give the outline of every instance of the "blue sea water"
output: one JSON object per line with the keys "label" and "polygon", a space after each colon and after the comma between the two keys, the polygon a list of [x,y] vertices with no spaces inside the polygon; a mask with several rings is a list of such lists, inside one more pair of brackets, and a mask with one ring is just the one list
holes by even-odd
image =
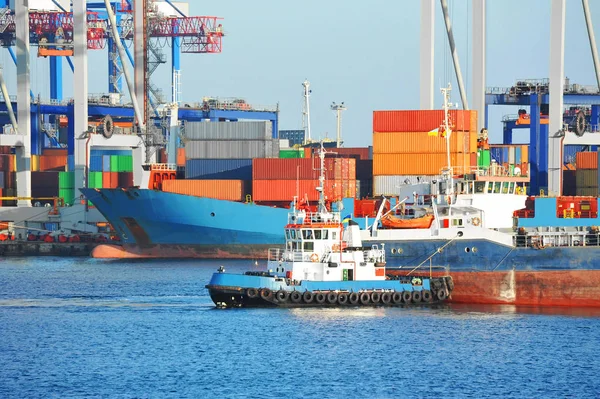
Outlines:
{"label": "blue sea water", "polygon": [[476,307],[451,305],[427,308],[264,309],[215,309],[204,286],[220,264],[231,272],[258,268],[250,261],[102,261],[87,259],[42,258],[0,259],[0,398],[254,398],[401,398],[405,397],[600,398],[600,310],[515,308],[511,306]]}

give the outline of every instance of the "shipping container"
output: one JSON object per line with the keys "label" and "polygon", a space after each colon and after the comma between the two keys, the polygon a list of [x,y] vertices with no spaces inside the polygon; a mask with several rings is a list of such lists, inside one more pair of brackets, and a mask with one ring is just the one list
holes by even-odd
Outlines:
{"label": "shipping container", "polygon": [[67,161],[67,155],[40,155],[39,158],[39,171],[63,171],[66,169]]}
{"label": "shipping container", "polygon": [[298,149],[280,149],[279,156],[279,158],[289,159],[290,158],[304,158],[304,151],[303,147]]}
{"label": "shipping container", "polygon": [[[317,201],[319,197],[319,193],[315,188],[320,185],[318,180],[254,180],[252,183],[253,201],[286,201],[291,202],[295,196],[302,198],[306,195],[309,201]],[[340,196],[348,195],[349,199],[353,191],[356,196],[356,181],[348,182],[345,187],[343,182],[330,181],[326,181],[324,193],[327,198],[332,201],[339,199]]]}
{"label": "shipping container", "polygon": [[46,148],[42,150],[42,155],[47,156],[62,156],[66,157],[68,154],[68,150],[65,148]]}
{"label": "shipping container", "polygon": [[90,155],[127,155],[131,156],[132,154],[132,150],[118,149],[113,149],[107,148],[109,149],[92,148],[90,151]]}
{"label": "shipping container", "polygon": [[[253,180],[287,180],[291,179],[310,180],[318,179],[320,172],[320,159],[316,158],[291,159],[273,159],[257,158],[253,160],[252,174],[253,172]],[[356,180],[356,160],[349,158],[329,158],[325,160],[325,180],[342,179]]]}
{"label": "shipping container", "polygon": [[102,188],[103,186],[103,172],[89,172],[88,176],[88,180],[87,187],[90,188]]}
{"label": "shipping container", "polygon": [[[429,153],[446,153],[446,139],[440,135],[431,135],[427,132],[373,132],[373,153],[378,154]],[[473,152],[477,151],[477,135],[470,132],[455,131],[450,136],[450,152],[456,153]]]}
{"label": "shipping container", "polygon": [[185,150],[186,159],[202,159],[206,158],[231,159],[254,158],[279,158],[279,140],[245,140],[231,141],[222,140],[218,141],[186,141]]}
{"label": "shipping container", "polygon": [[252,159],[192,159],[186,161],[185,175],[186,179],[221,180],[229,179],[238,180],[252,180]]}
{"label": "shipping container", "polygon": [[251,195],[250,186],[250,182],[242,180],[167,180],[162,182],[162,191],[167,192],[186,195],[219,199],[233,201],[244,201],[247,195]]}
{"label": "shipping container", "polygon": [[599,193],[598,187],[577,187],[576,190],[576,195],[579,196],[587,196],[598,197]]}
{"label": "shipping container", "polygon": [[479,149],[477,153],[477,166],[484,169],[489,168],[489,167],[491,163],[491,150],[481,149]]}
{"label": "shipping container", "polygon": [[356,182],[357,192],[357,197],[360,198],[371,198],[373,195],[373,179],[372,178],[370,179],[357,180]]}
{"label": "shipping container", "polygon": [[[373,132],[427,132],[438,129],[444,121],[444,110],[402,110],[398,111],[373,111]],[[477,111],[450,110],[450,116],[454,131],[475,131],[477,123],[471,128],[473,114]],[[477,120],[475,115],[475,121]]]}
{"label": "shipping container", "polygon": [[576,171],[572,170],[563,170],[563,195],[572,196],[576,195]]}
{"label": "shipping container", "polygon": [[89,166],[90,168],[90,172],[102,172],[103,170],[103,156],[101,155],[94,155],[90,156],[90,162]]}
{"label": "shipping container", "polygon": [[111,170],[111,155],[100,155],[100,156],[102,160],[102,172],[110,172]]}
{"label": "shipping container", "polygon": [[579,169],[579,167],[576,171],[576,184],[577,188],[594,187],[598,187],[598,169]]}
{"label": "shipping container", "polygon": [[71,188],[59,188],[58,192],[58,196],[63,199],[64,203],[67,205],[72,205],[79,199],[77,195],[76,199],[75,189]]}
{"label": "shipping container", "polygon": [[[446,154],[374,154],[373,165],[373,175],[439,175],[442,169],[447,167],[447,158]],[[470,153],[462,153],[456,154],[454,153],[450,155],[451,164],[456,174],[460,174],[471,171],[470,160]]]}
{"label": "shipping container", "polygon": [[1,170],[0,171],[0,189],[4,189],[5,187],[5,172]]}
{"label": "shipping container", "polygon": [[368,147],[342,147],[338,148],[334,148],[330,151],[334,152],[335,156],[340,157],[353,156],[361,160],[367,160],[371,159],[371,149]]}
{"label": "shipping container", "polygon": [[75,185],[75,179],[74,172],[59,172],[59,189],[74,189]]}
{"label": "shipping container", "polygon": [[118,188],[119,184],[119,178],[118,180],[119,174],[116,172],[102,172],[102,187],[105,188]]}
{"label": "shipping container", "polygon": [[583,152],[586,146],[582,145],[564,145],[563,148],[563,163],[568,164],[566,163],[576,164],[576,154],[579,152]]}
{"label": "shipping container", "polygon": [[304,144],[305,136],[305,131],[303,130],[280,130],[278,136],[281,139],[286,139],[289,141],[289,145],[291,146]]}
{"label": "shipping container", "polygon": [[39,155],[32,154],[30,158],[30,171],[33,172],[39,171]]}
{"label": "shipping container", "polygon": [[368,159],[366,160],[358,160],[356,163],[356,179],[363,181],[367,180],[372,179],[373,173],[373,160]]}
{"label": "shipping container", "polygon": [[177,155],[176,162],[177,166],[185,166],[186,163],[185,148],[177,148]]}
{"label": "shipping container", "polygon": [[134,186],[133,173],[134,172],[120,172],[122,173],[118,173],[118,187],[123,188],[129,188]]}
{"label": "shipping container", "polygon": [[277,137],[273,135],[272,124],[270,121],[240,121],[236,122],[185,122],[184,134],[187,141],[200,140],[270,140]]}
{"label": "shipping container", "polygon": [[584,169],[598,169],[598,152],[580,152],[576,153],[576,166],[577,170]]}
{"label": "shipping container", "polygon": [[31,172],[31,186],[32,190],[37,187],[38,188],[44,188],[42,189],[50,188],[58,190],[59,182],[59,172],[46,171],[44,172]]}

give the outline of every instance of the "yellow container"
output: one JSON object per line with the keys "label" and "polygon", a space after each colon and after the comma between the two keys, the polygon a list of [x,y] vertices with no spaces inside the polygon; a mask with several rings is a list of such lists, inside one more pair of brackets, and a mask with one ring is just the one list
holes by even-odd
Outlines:
{"label": "yellow container", "polygon": [[39,155],[31,155],[31,160],[30,165],[31,171],[39,171]]}

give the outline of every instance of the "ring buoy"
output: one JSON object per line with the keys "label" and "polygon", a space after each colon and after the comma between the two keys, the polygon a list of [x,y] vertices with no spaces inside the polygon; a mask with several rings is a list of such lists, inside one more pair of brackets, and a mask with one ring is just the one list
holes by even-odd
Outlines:
{"label": "ring buoy", "polygon": [[422,295],[421,291],[414,291],[412,295],[412,302],[415,303],[420,303],[422,299]]}
{"label": "ring buoy", "polygon": [[257,297],[258,297],[258,291],[254,288],[248,288],[246,292],[246,296],[247,294],[248,298],[253,299]]}
{"label": "ring buoy", "polygon": [[326,299],[326,295],[324,293],[320,292],[315,295],[315,301],[320,304],[322,304],[324,303]]}
{"label": "ring buoy", "polygon": [[381,298],[381,293],[377,292],[373,292],[371,295],[371,302],[375,304],[380,302]]}
{"label": "ring buoy", "polygon": [[363,292],[360,296],[360,302],[364,305],[365,305],[369,304],[370,300],[370,296],[369,293],[365,292]]}
{"label": "ring buoy", "polygon": [[308,304],[313,302],[314,296],[314,294],[310,291],[306,291],[302,294],[302,298],[304,302]]}
{"label": "ring buoy", "polygon": [[422,280],[420,278],[414,277],[416,278],[413,278],[411,282],[413,286],[415,285],[419,286],[422,285]]}
{"label": "ring buoy", "polygon": [[338,298],[338,294],[335,292],[329,292],[327,295],[327,299],[328,303],[333,304],[337,303]]}
{"label": "ring buoy", "polygon": [[358,293],[352,292],[349,296],[348,301],[349,299],[350,304],[355,305],[359,302],[360,298],[360,296]]}
{"label": "ring buoy", "polygon": [[437,297],[438,301],[443,301],[447,298],[447,294],[445,290],[444,289],[440,289],[437,293]]}
{"label": "ring buoy", "polygon": [[260,295],[262,299],[266,300],[270,300],[272,298],[273,294],[271,290],[267,288],[260,290]]}
{"label": "ring buoy", "polygon": [[310,256],[310,260],[313,262],[317,262],[319,258],[317,254],[315,253],[314,253]]}
{"label": "ring buoy", "polygon": [[412,292],[410,291],[403,291],[402,294],[402,299],[404,303],[410,303],[412,299]]}
{"label": "ring buoy", "polygon": [[338,252],[340,250],[340,246],[337,244],[333,244],[332,249],[333,252]]}
{"label": "ring buoy", "polygon": [[392,302],[397,305],[401,303],[402,301],[402,294],[401,292],[395,291],[392,296]]}
{"label": "ring buoy", "polygon": [[293,291],[290,295],[292,302],[296,303],[300,303],[300,302],[302,299],[302,294],[298,291]]}
{"label": "ring buoy", "polygon": [[381,302],[386,305],[390,304],[390,303],[392,299],[392,295],[390,292],[386,292],[381,295]]}
{"label": "ring buoy", "polygon": [[289,297],[289,293],[287,291],[283,290],[279,290],[276,294],[276,299],[280,302],[285,302],[287,301]]}
{"label": "ring buoy", "polygon": [[427,290],[423,290],[421,294],[422,294],[422,298],[423,302],[430,303],[432,299],[432,296],[431,291]]}
{"label": "ring buoy", "polygon": [[338,304],[343,305],[344,305],[348,302],[349,298],[348,294],[344,293],[340,293],[338,296]]}
{"label": "ring buoy", "polygon": [[472,220],[472,225],[475,226],[479,226],[481,222],[481,219],[478,217],[474,217]]}

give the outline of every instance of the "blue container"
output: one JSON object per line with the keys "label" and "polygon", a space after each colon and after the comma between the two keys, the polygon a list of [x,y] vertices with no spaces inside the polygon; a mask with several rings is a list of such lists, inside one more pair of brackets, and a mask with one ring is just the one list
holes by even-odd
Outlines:
{"label": "blue container", "polygon": [[102,156],[95,155],[91,155],[90,158],[90,163],[89,167],[91,172],[102,172]]}
{"label": "blue container", "polygon": [[102,155],[102,171],[105,172],[110,172],[111,170],[110,166],[111,164],[110,159],[111,161],[111,156],[109,155]]}
{"label": "blue container", "polygon": [[106,149],[94,149],[90,150],[90,156],[97,155],[101,156],[106,155],[132,155],[132,151],[130,150],[107,149]]}
{"label": "blue container", "polygon": [[519,164],[522,163],[521,157],[522,155],[521,146],[519,145],[517,145],[515,149],[515,164]]}
{"label": "blue container", "polygon": [[58,228],[58,223],[54,222],[47,222],[49,223],[44,223],[44,229],[48,231],[56,231],[60,228]]}
{"label": "blue container", "polygon": [[503,148],[501,147],[490,147],[490,154],[491,160],[495,160],[498,164],[502,164],[504,162],[503,153]]}
{"label": "blue container", "polygon": [[564,145],[563,148],[563,161],[565,164],[570,163],[574,163],[576,159],[576,153],[584,151],[585,146],[581,145]]}
{"label": "blue container", "polygon": [[211,179],[252,180],[252,159],[191,159],[186,161],[186,166],[185,175],[186,179]]}

